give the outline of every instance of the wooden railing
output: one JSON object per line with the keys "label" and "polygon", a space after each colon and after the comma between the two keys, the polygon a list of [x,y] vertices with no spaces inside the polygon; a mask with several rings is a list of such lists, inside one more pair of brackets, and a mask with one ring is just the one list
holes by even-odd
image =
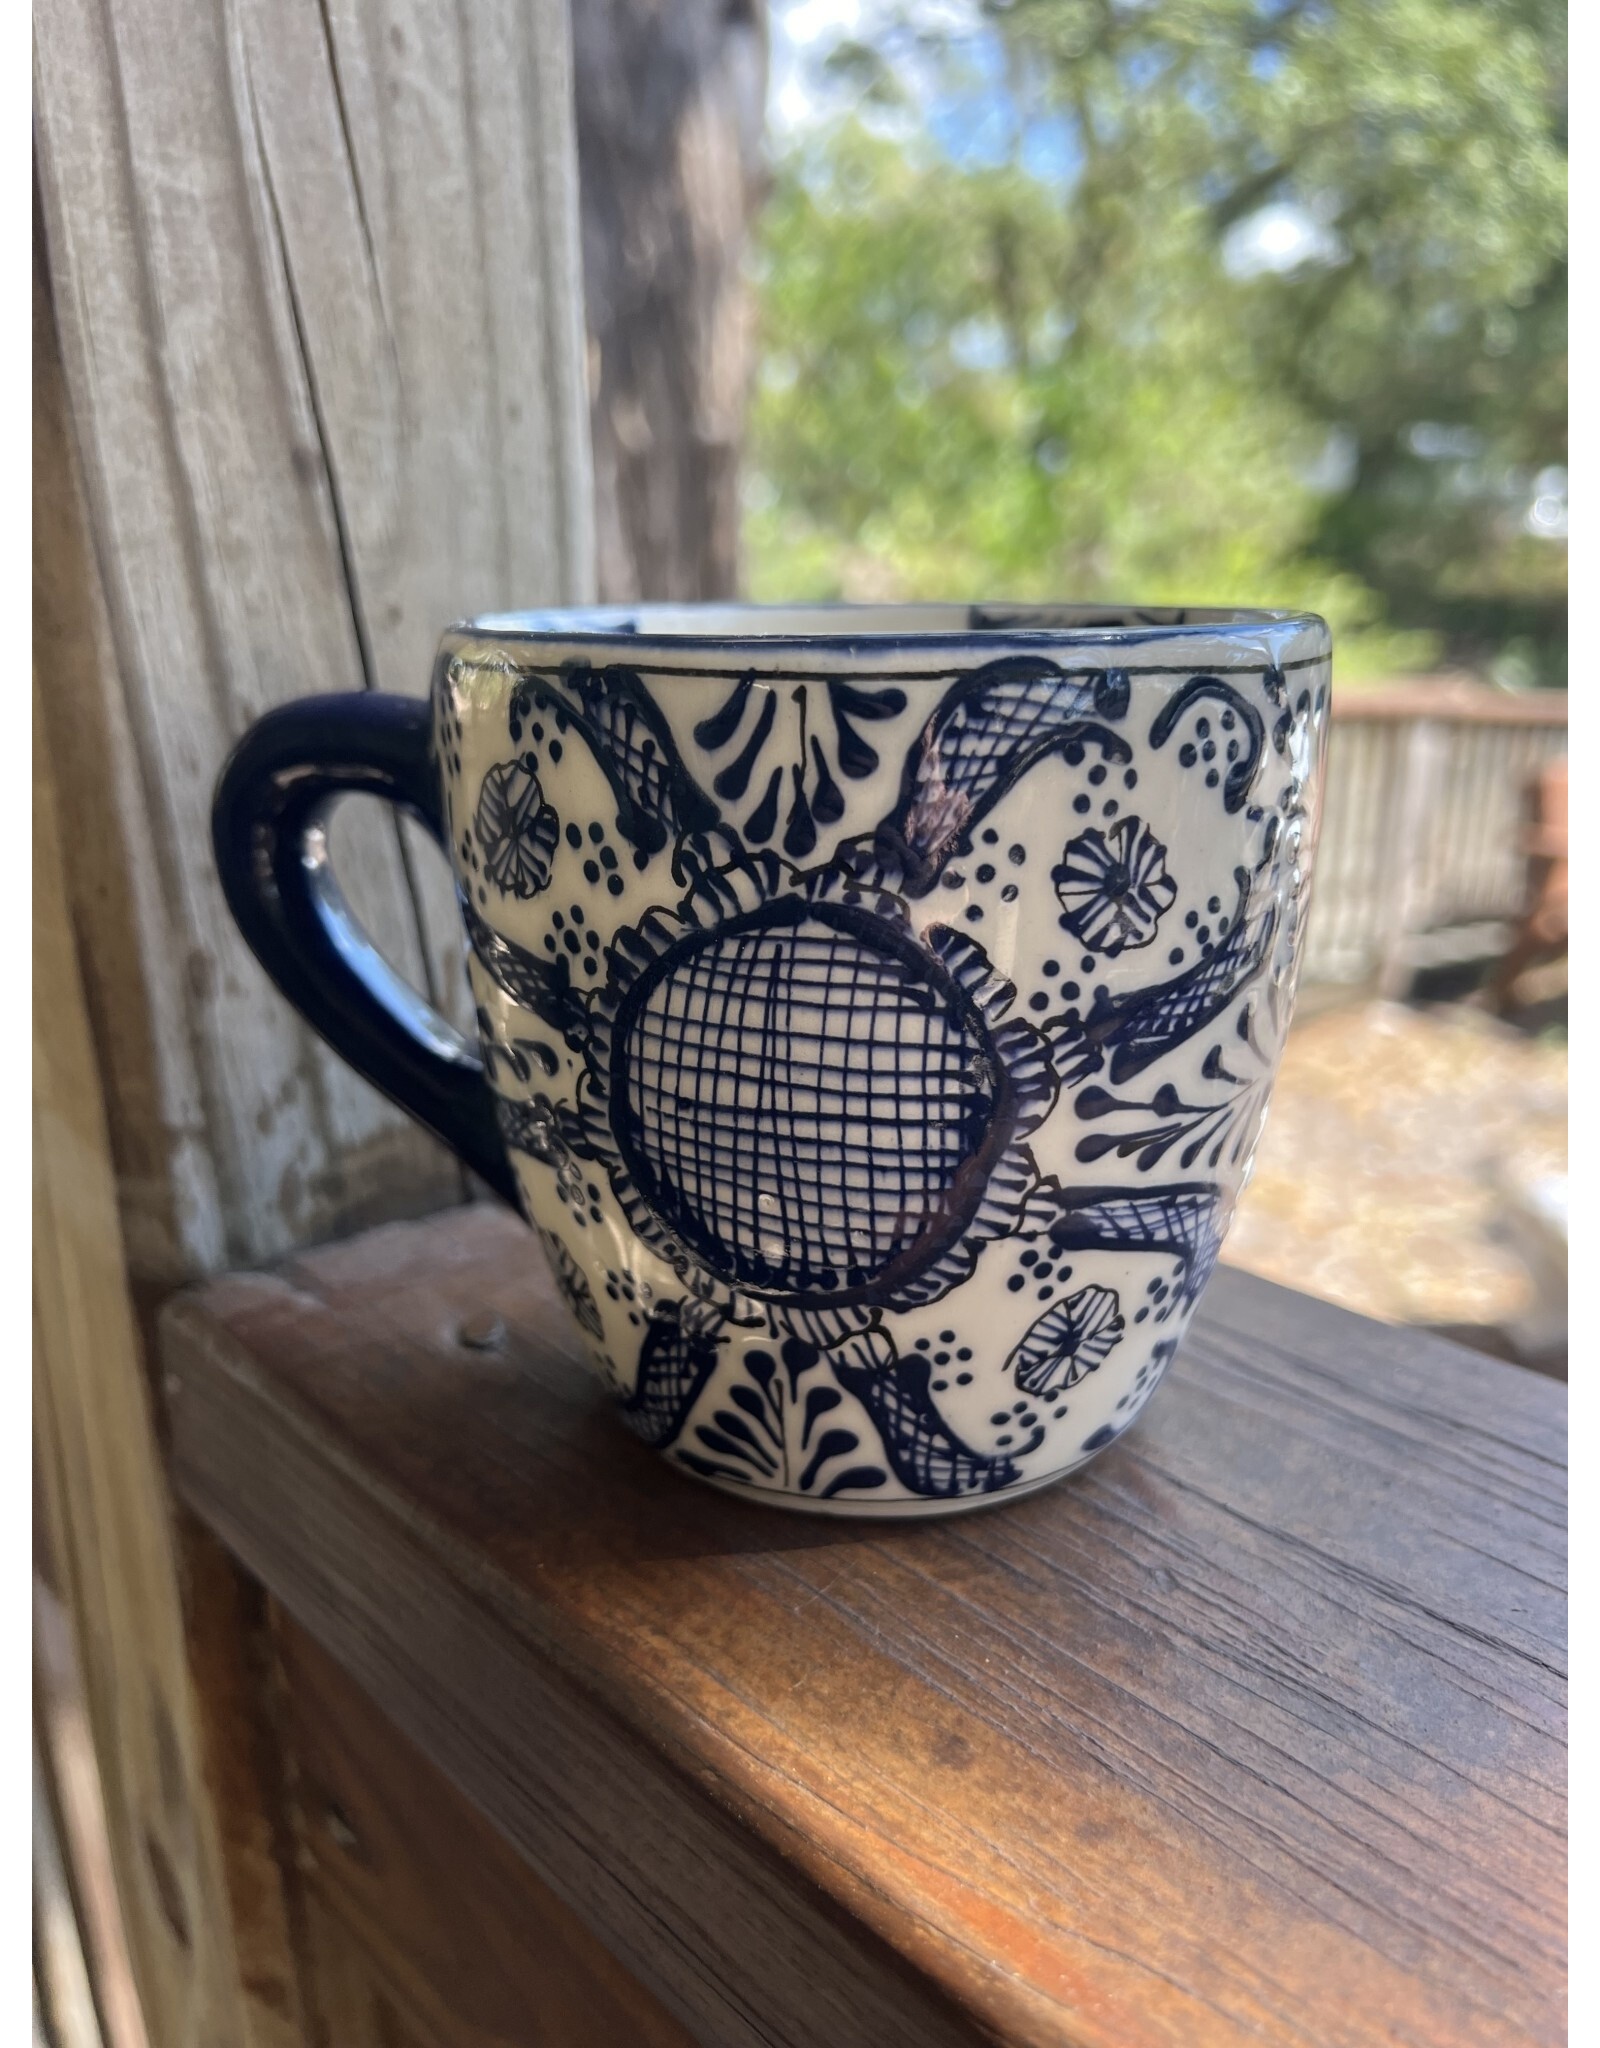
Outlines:
{"label": "wooden railing", "polygon": [[1529,785],[1544,763],[1567,752],[1567,701],[1564,693],[1510,696],[1472,682],[1399,684],[1379,691],[1336,693],[1325,804],[1304,975],[1307,984],[1375,985],[1386,993],[1400,993],[1425,953],[1428,938],[1462,928],[1511,923],[1523,909],[1527,885],[1526,821]]}

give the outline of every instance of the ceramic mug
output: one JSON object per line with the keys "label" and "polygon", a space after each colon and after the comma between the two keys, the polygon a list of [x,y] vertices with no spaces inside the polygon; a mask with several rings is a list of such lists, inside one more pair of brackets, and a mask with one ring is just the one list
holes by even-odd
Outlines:
{"label": "ceramic mug", "polygon": [[[375,694],[310,699],[268,715],[246,736],[222,775],[213,816],[217,861],[233,913],[267,973],[337,1051],[459,1154],[533,1225],[594,1363],[633,1431],[689,1475],[748,1496],[817,1512],[911,1516],[1022,1495],[1075,1469],[1121,1433],[1156,1388],[1210,1273],[1259,1135],[1290,1012],[1305,921],[1327,715],[1331,640],[1316,617],[1265,612],[925,606],[771,611],[745,607],[553,612],[480,619],[444,636],[429,703]],[[328,807],[352,790],[389,798],[427,824],[454,865],[477,1012],[476,1049],[403,984],[356,927],[327,860]]]}

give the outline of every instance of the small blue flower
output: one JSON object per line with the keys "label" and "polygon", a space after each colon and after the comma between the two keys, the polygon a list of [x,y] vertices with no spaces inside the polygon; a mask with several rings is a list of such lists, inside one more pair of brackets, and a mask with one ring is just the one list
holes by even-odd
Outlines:
{"label": "small blue flower", "polygon": [[1046,1400],[1072,1386],[1101,1365],[1120,1340],[1125,1328],[1116,1291],[1091,1285],[1050,1309],[1034,1323],[1007,1362],[1020,1391]]}
{"label": "small blue flower", "polygon": [[1128,816],[1105,832],[1093,827],[1069,842],[1053,875],[1066,926],[1091,952],[1111,957],[1149,944],[1165,911],[1174,901],[1178,890],[1166,871],[1166,849],[1136,816]]}

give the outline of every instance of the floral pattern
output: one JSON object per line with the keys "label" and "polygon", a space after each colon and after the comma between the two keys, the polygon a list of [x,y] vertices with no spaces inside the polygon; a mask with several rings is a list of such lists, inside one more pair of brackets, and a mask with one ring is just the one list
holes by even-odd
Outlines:
{"label": "floral pattern", "polygon": [[556,1283],[569,1311],[582,1330],[599,1340],[604,1333],[596,1299],[588,1280],[564,1242],[552,1232],[540,1229],[540,1233]]}
{"label": "floral pattern", "polygon": [[749,846],[766,847],[781,833],[781,851],[791,859],[804,859],[816,850],[820,830],[837,825],[846,813],[846,798],[840,782],[859,782],[877,771],[880,756],[860,728],[897,719],[907,708],[906,692],[894,686],[862,688],[844,679],[829,679],[823,692],[758,685],[750,675],[739,678],[717,709],[695,726],[694,740],[707,756],[714,796],[741,816],[740,834]]}
{"label": "floral pattern", "polygon": [[1114,958],[1126,951],[1147,946],[1154,939],[1159,923],[1176,898],[1177,886],[1166,871],[1166,849],[1137,817],[1128,816],[1107,830],[1092,827],[1068,843],[1053,878],[1064,911],[1063,924],[1091,952]]}
{"label": "floral pattern", "polygon": [[498,889],[517,898],[530,899],[548,887],[559,830],[557,814],[544,798],[534,756],[529,755],[492,767],[484,777],[475,816],[475,829],[486,878]]}
{"label": "floral pattern", "polygon": [[[565,1214],[547,1240],[561,1286],[636,1435],[702,1479],[833,1504],[953,1500],[1002,1492],[1062,1469],[1112,1440],[1156,1374],[1211,1271],[1266,1100],[1298,957],[1311,797],[1327,684],[1241,663],[1227,676],[1061,665],[1033,650],[958,669],[930,701],[871,674],[706,675],[668,664],[656,683],[642,646],[625,667],[529,663],[504,690],[509,757],[480,770],[472,829],[459,839],[465,920],[502,1126],[535,1212]],[[464,796],[463,727],[447,693],[440,726],[453,817]],[[1043,895],[1050,937],[1018,943],[1018,918]],[[1084,822],[1067,840],[1038,841],[1065,804]],[[1146,818],[1182,817],[1173,861]],[[1123,962],[1119,974],[1082,986],[1096,960]]]}
{"label": "floral pattern", "polygon": [[1007,1368],[1020,1391],[1048,1400],[1100,1367],[1119,1343],[1125,1328],[1116,1291],[1091,1284],[1050,1309],[1036,1321],[1008,1360]]}
{"label": "floral pattern", "polygon": [[[613,973],[591,1010],[581,1108],[585,1134],[633,1228],[666,1257],[736,1289],[783,1301],[800,1318],[935,1300],[969,1274],[984,1243],[1015,1230],[1032,1175],[1023,1142],[1050,1111],[1057,1089],[1044,1041],[1030,1023],[1008,1015],[1015,993],[966,936],[940,928],[919,945],[900,900],[857,868],[831,867],[803,876],[769,853],[714,866],[712,848],[690,845],[684,855],[699,877],[674,916],[657,913],[613,940]],[[910,1119],[927,1120],[913,1146],[904,1137]]]}

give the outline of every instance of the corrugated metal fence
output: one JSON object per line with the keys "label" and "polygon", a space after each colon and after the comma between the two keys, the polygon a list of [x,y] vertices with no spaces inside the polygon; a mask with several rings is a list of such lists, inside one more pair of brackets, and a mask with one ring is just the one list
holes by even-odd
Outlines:
{"label": "corrugated metal fence", "polygon": [[1432,936],[1464,927],[1511,922],[1523,909],[1527,880],[1526,836],[1530,784],[1544,763],[1567,752],[1566,694],[1509,695],[1472,683],[1441,682],[1335,694],[1325,808],[1304,974],[1307,984],[1375,985],[1387,993],[1400,993]]}

